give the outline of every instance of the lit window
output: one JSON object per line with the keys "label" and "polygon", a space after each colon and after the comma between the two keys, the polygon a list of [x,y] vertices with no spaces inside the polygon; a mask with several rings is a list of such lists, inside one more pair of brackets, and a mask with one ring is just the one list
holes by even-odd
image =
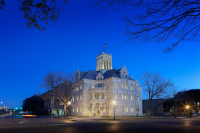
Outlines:
{"label": "lit window", "polygon": [[124,90],[124,83],[122,83],[122,87]]}
{"label": "lit window", "polygon": [[104,88],[107,88],[107,84],[105,82],[104,84]]}
{"label": "lit window", "polygon": [[128,83],[126,83],[125,89],[128,89]]}
{"label": "lit window", "polygon": [[124,93],[122,93],[122,101],[124,98]]}
{"label": "lit window", "polygon": [[125,100],[129,99],[128,98],[127,92],[125,95]]}
{"label": "lit window", "polygon": [[82,90],[82,83],[80,86],[80,90]]}
{"label": "lit window", "polygon": [[80,88],[76,87],[76,91],[79,91],[79,89]]}
{"label": "lit window", "polygon": [[131,108],[131,112],[134,112],[133,107],[132,105]]}
{"label": "lit window", "polygon": [[107,93],[105,93],[105,97],[103,98],[107,99]]}
{"label": "lit window", "polygon": [[79,109],[77,105],[77,107],[76,110],[77,108],[76,112],[80,112],[79,111],[78,109]]}
{"label": "lit window", "polygon": [[95,88],[95,84],[93,82],[92,84],[92,88]]}
{"label": "lit window", "polygon": [[75,88],[73,88],[73,93],[75,90]]}
{"label": "lit window", "polygon": [[72,100],[74,103],[74,96],[72,96]]}
{"label": "lit window", "polygon": [[133,94],[131,94],[131,100],[133,100]]}
{"label": "lit window", "polygon": [[129,106],[125,105],[125,112],[128,112],[128,107]]}
{"label": "lit window", "polygon": [[82,100],[82,94],[80,94],[80,100]]}
{"label": "lit window", "polygon": [[82,112],[82,104],[80,107],[80,112]]}
{"label": "lit window", "polygon": [[76,101],[80,100],[79,99],[77,94],[76,97]]}
{"label": "lit window", "polygon": [[95,99],[95,94],[92,94],[92,99]]}
{"label": "lit window", "polygon": [[73,113],[74,111],[74,106],[73,108]]}
{"label": "lit window", "polygon": [[138,98],[138,103],[139,101],[139,96]]}
{"label": "lit window", "polygon": [[118,98],[118,93],[116,91],[115,96],[116,101]]}
{"label": "lit window", "polygon": [[60,101],[59,105],[63,105],[62,101],[61,103]]}
{"label": "lit window", "polygon": [[133,90],[133,84],[131,84],[131,90]]}
{"label": "lit window", "polygon": [[116,80],[115,85],[115,87],[118,88],[118,82]]}

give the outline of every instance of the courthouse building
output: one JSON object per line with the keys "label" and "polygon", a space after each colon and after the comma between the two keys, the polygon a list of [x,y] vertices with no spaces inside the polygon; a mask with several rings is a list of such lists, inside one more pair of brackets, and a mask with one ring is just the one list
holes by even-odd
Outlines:
{"label": "courthouse building", "polygon": [[[90,70],[86,72],[80,71],[77,68],[76,75],[76,86],[73,91],[73,99],[71,111],[72,116],[114,116],[114,106],[115,108],[115,116],[142,116],[142,88],[137,80],[132,79],[132,75],[131,77],[125,65],[120,69],[113,68],[112,63],[112,55],[103,52],[97,56],[97,60],[96,71]],[[115,106],[113,105],[113,101],[115,101]]]}

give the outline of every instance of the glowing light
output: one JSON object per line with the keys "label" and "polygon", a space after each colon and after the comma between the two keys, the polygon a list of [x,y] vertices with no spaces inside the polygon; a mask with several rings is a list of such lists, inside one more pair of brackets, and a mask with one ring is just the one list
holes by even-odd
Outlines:
{"label": "glowing light", "polygon": [[116,103],[114,100],[113,102],[114,106]]}
{"label": "glowing light", "polygon": [[70,103],[72,102],[68,102],[68,105],[72,104]]}
{"label": "glowing light", "polygon": [[188,109],[189,107],[187,104],[186,108]]}

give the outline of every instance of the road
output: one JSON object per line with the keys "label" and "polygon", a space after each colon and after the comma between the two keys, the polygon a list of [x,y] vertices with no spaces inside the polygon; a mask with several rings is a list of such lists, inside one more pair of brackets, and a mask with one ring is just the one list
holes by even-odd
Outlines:
{"label": "road", "polygon": [[172,132],[181,133],[198,133],[200,129],[200,117],[191,118],[176,118],[178,119],[169,118],[139,119],[130,119],[126,120],[122,119],[118,120],[92,120],[84,119],[84,118],[78,121],[68,120],[69,119],[49,118],[42,117],[38,118],[23,118],[20,116],[9,115],[7,116],[0,117],[0,133],[81,133],[86,132],[93,133],[100,132],[98,133],[107,132],[124,132],[129,133],[127,132],[138,133],[174,133]]}

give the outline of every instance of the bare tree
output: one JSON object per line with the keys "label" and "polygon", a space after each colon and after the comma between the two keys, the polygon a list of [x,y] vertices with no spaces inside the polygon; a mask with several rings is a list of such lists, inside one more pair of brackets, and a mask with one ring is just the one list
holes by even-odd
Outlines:
{"label": "bare tree", "polygon": [[174,39],[174,41],[163,49],[165,52],[169,52],[179,45],[181,41],[195,40],[199,41],[199,35],[200,26],[199,22],[200,14],[200,1],[198,0],[155,0],[157,1],[151,0],[95,0],[97,1],[93,4],[102,8],[102,9],[106,9],[112,6],[116,12],[124,7],[128,9],[127,15],[123,18],[126,24],[126,30],[123,32],[129,36],[129,40],[137,40],[144,41],[153,40],[157,42],[163,42],[170,39]]}
{"label": "bare tree", "polygon": [[43,82],[42,87],[43,87],[49,90],[52,90],[52,96],[57,107],[57,111],[58,109],[58,102],[61,102],[63,104],[64,112],[64,116],[66,119],[66,109],[69,105],[68,103],[72,101],[73,91],[75,79],[75,74],[71,73],[69,73],[66,75],[62,72],[56,72],[58,73],[51,72],[46,75],[46,76],[43,80]]}
{"label": "bare tree", "polygon": [[[50,24],[51,27],[52,23],[56,22],[60,14],[60,8],[58,8],[57,3],[58,0],[17,0],[14,2],[19,2],[20,5],[19,10],[23,12],[24,13],[24,17],[23,18],[27,20],[27,22],[26,24],[28,28],[36,27],[38,29],[44,30],[45,28],[46,27],[41,27],[39,23],[43,21],[46,23],[44,24]],[[6,9],[6,4],[5,0],[0,0],[0,9]],[[64,3],[66,3],[69,1],[67,0],[63,0]]]}
{"label": "bare tree", "polygon": [[148,94],[149,102],[148,109],[149,107],[148,114],[149,118],[151,118],[151,110],[155,108],[156,107],[152,108],[151,105],[151,100],[154,98],[166,98],[167,95],[168,97],[169,87],[171,87],[173,85],[172,81],[170,79],[166,79],[163,77],[162,76],[159,72],[154,72],[154,73],[146,71],[144,71],[142,75],[138,77],[142,80],[143,80],[143,84],[144,88],[143,90]]}

